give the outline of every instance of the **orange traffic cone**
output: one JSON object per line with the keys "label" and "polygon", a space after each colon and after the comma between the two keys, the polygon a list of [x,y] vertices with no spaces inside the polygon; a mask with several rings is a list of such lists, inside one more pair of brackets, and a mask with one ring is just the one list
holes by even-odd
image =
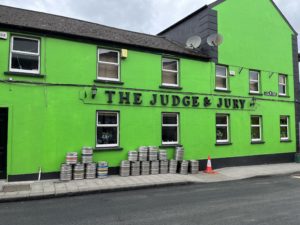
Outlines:
{"label": "orange traffic cone", "polygon": [[218,173],[214,171],[212,167],[211,158],[212,157],[208,156],[207,167],[205,171],[203,172],[210,174],[215,174]]}

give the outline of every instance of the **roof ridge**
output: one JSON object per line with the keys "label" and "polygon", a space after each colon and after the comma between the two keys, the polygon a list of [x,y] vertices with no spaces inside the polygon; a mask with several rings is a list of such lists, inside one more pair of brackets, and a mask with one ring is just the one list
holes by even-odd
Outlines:
{"label": "roof ridge", "polygon": [[145,35],[157,38],[161,38],[162,37],[153,34],[149,34],[136,31],[128,30],[121,28],[114,27],[98,23],[81,19],[78,19],[73,17],[69,17],[61,15],[55,14],[40,11],[30,10],[32,9],[27,9],[16,7],[5,5],[0,4],[0,7],[5,7],[18,10],[31,12],[34,13],[42,14],[46,15],[59,17],[76,21],[92,24],[99,26],[105,27],[111,29],[112,29],[129,32],[142,35]]}

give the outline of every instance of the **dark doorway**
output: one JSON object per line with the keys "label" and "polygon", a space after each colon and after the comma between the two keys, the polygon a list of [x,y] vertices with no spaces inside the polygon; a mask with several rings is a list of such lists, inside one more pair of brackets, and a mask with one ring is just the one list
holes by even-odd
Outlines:
{"label": "dark doorway", "polygon": [[8,122],[8,109],[6,108],[0,108],[0,179],[6,179],[7,173],[7,140]]}

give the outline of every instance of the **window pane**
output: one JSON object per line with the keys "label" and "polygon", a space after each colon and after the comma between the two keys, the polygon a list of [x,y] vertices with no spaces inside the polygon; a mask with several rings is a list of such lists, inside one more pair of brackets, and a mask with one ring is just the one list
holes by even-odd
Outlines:
{"label": "window pane", "polygon": [[219,88],[225,88],[226,89],[227,88],[226,79],[227,78],[217,77],[216,78],[216,87]]}
{"label": "window pane", "polygon": [[178,70],[177,65],[177,60],[172,59],[168,59],[164,58],[163,61],[163,69],[167,70],[171,70],[176,71]]}
{"label": "window pane", "polygon": [[226,77],[227,73],[227,68],[223,66],[216,66],[216,75],[222,76]]}
{"label": "window pane", "polygon": [[117,114],[115,113],[99,113],[98,116],[98,122],[99,126],[101,124],[116,124],[118,123],[117,118]]}
{"label": "window pane", "polygon": [[258,127],[252,127],[251,130],[251,138],[254,139],[261,139],[260,134],[260,128]]}
{"label": "window pane", "polygon": [[279,83],[284,84],[286,83],[286,77],[284,75],[280,75],[279,78]]}
{"label": "window pane", "polygon": [[177,142],[178,138],[177,140],[177,127],[162,127],[162,141],[165,142]]}
{"label": "window pane", "polygon": [[227,127],[217,127],[216,130],[216,140],[223,141],[221,140],[225,141],[228,140]]}
{"label": "window pane", "polygon": [[13,50],[28,52],[33,53],[38,53],[38,42],[37,40],[33,40],[25,39],[14,37],[13,40]]}
{"label": "window pane", "polygon": [[280,137],[283,138],[288,138],[288,128],[286,127],[281,127],[280,130]]}
{"label": "window pane", "polygon": [[118,79],[118,65],[112,65],[100,63],[98,63],[98,76],[100,77],[107,78]]}
{"label": "window pane", "polygon": [[168,84],[172,84],[176,85],[177,83],[177,73],[167,72],[163,71],[163,78],[162,76],[163,83]]}
{"label": "window pane", "polygon": [[177,124],[177,114],[163,114],[163,124]]}
{"label": "window pane", "polygon": [[286,92],[286,87],[283,85],[279,85],[279,93],[281,94],[285,94]]}
{"label": "window pane", "polygon": [[260,125],[260,117],[256,116],[252,117],[251,118],[251,124],[254,125]]}
{"label": "window pane", "polygon": [[250,82],[250,91],[253,91],[258,92],[259,90],[259,86],[257,82],[251,81]]}
{"label": "window pane", "polygon": [[227,123],[227,116],[221,115],[220,115],[216,117],[216,124],[221,124],[226,125]]}
{"label": "window pane", "polygon": [[287,125],[288,123],[288,118],[286,117],[280,117],[280,124],[283,125]]}
{"label": "window pane", "polygon": [[118,134],[117,129],[119,128],[115,127],[97,127],[97,144],[118,144],[117,141],[117,136]]}
{"label": "window pane", "polygon": [[259,77],[259,73],[256,71],[250,71],[250,80],[254,80],[258,81]]}
{"label": "window pane", "polygon": [[39,56],[27,55],[25,55],[17,53],[12,53],[12,57],[11,68],[14,69],[37,71],[38,71],[39,67]]}
{"label": "window pane", "polygon": [[118,52],[113,51],[109,50],[100,49],[99,52],[99,61],[108,62],[114,63],[118,63]]}

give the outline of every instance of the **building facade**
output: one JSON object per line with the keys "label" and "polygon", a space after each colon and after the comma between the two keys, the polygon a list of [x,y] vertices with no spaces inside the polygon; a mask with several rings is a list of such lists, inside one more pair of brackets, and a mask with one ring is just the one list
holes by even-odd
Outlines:
{"label": "building facade", "polygon": [[[68,18],[1,6],[0,15],[1,38],[0,43],[1,60],[0,67],[0,120],[1,132],[0,177],[9,180],[34,180],[41,169],[43,179],[56,177],[67,152],[80,151],[83,146],[94,146],[94,161],[109,161],[110,173],[117,173],[120,162],[127,158],[127,152],[141,146],[158,146],[168,150],[169,158],[173,158],[175,146],[184,146],[186,159],[206,160],[209,154],[214,160],[216,166],[237,165],[293,161],[299,145],[299,115],[295,113],[298,108],[299,84],[297,50],[297,34],[271,0],[227,0],[217,2],[202,8],[155,36],[122,30]],[[206,38],[213,33],[221,33],[225,41],[218,47],[212,47],[206,44]],[[204,40],[198,49],[189,49],[185,47],[186,40],[195,34]]]}

